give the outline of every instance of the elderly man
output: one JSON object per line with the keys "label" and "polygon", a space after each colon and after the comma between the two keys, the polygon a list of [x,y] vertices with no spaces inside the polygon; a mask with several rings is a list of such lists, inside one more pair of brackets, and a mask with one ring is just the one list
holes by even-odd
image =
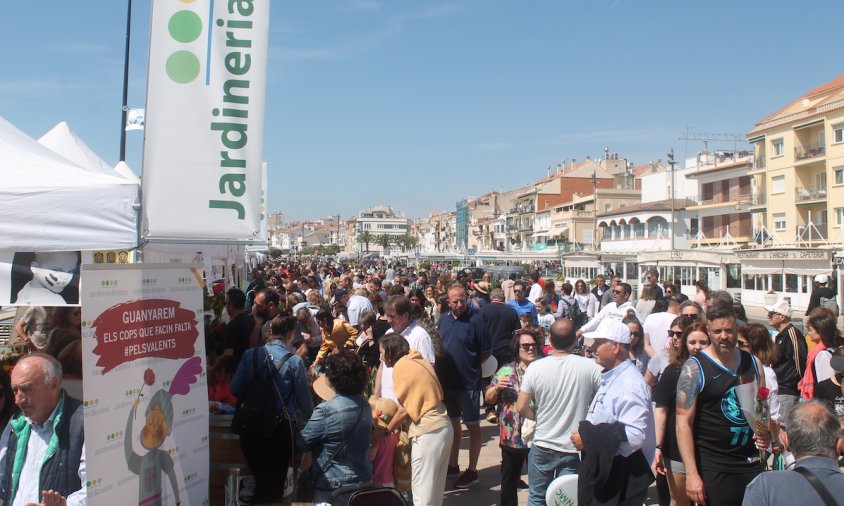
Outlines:
{"label": "elderly man", "polygon": [[[403,336],[408,343],[410,348],[419,352],[423,358],[433,365],[436,360],[432,339],[429,333],[412,318],[413,305],[408,298],[402,295],[394,295],[388,298],[385,308],[385,314],[391,327],[389,331]],[[387,366],[382,360],[378,370],[375,385],[377,397],[385,397],[397,401],[393,389],[392,367]]]}
{"label": "elderly man", "polygon": [[586,334],[584,345],[593,353],[596,361],[602,368],[600,387],[592,401],[586,419],[572,435],[571,440],[582,453],[583,464],[579,472],[578,497],[581,504],[594,497],[601,504],[610,502],[622,505],[641,505],[645,500],[648,488],[654,480],[650,465],[656,446],[653,414],[649,390],[641,374],[629,359],[631,336],[628,326],[616,320],[608,319],[602,322],[596,331]]}
{"label": "elderly man", "polygon": [[360,315],[365,312],[370,311],[374,311],[372,304],[368,298],[357,294],[353,292],[348,292],[344,289],[338,289],[335,293],[335,300],[346,307],[346,313],[348,317],[348,323],[360,331]]}
{"label": "elderly man", "polygon": [[606,277],[602,274],[598,274],[596,278],[597,283],[595,287],[591,290],[592,294],[595,295],[596,299],[598,302],[599,306],[601,306],[604,294],[611,289],[606,285]]}
{"label": "elderly man", "polygon": [[754,479],[747,487],[742,504],[746,506],[789,506],[803,504],[816,504],[837,505],[844,495],[844,475],[839,470],[837,459],[844,447],[840,438],[840,423],[833,410],[826,404],[820,401],[810,401],[796,405],[787,418],[789,430],[783,434],[783,442],[797,459],[793,470],[763,473]]}
{"label": "elderly man", "polygon": [[81,402],[67,395],[61,387],[62,369],[58,361],[49,355],[34,353],[21,358],[12,371],[11,384],[15,402],[21,411],[6,427],[0,439],[0,503],[12,505],[86,505],[84,432],[83,427],[84,418]]}
{"label": "elderly man", "polygon": [[764,306],[768,313],[768,324],[778,332],[775,339],[777,349],[776,361],[771,365],[777,377],[778,389],[777,397],[779,398],[781,419],[787,419],[788,414],[799,400],[798,384],[801,380],[805,371],[808,351],[804,336],[791,322],[791,307],[784,299],[775,304],[770,306]]}
{"label": "elderly man", "polygon": [[458,457],[461,440],[461,417],[470,435],[469,462],[467,469],[456,481],[455,488],[465,489],[478,482],[477,464],[482,444],[482,435],[480,429],[480,397],[481,363],[491,355],[491,344],[486,326],[478,311],[468,306],[466,288],[458,282],[449,287],[447,294],[450,311],[441,316],[438,327],[445,350],[445,356],[436,362],[436,369],[444,391],[444,400],[455,434],[450,456],[448,474],[453,475],[459,474]]}
{"label": "elderly man", "polygon": [[755,383],[760,388],[765,386],[765,377],[759,360],[736,346],[737,338],[736,317],[731,305],[717,304],[707,312],[710,345],[686,361],[682,368],[677,386],[676,409],[676,438],[686,473],[686,491],[690,500],[709,506],[736,505],[741,503],[745,488],[762,470],[759,453],[770,445],[770,433],[756,433],[754,424],[750,426],[740,406],[736,388]]}

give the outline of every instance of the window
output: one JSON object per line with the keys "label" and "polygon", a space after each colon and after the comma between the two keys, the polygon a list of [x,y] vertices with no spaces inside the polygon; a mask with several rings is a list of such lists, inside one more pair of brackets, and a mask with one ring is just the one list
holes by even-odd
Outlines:
{"label": "window", "polygon": [[776,176],[772,177],[771,182],[771,194],[779,194],[785,192],[785,186],[784,175]]}
{"label": "window", "polygon": [[844,166],[840,167],[835,167],[833,168],[835,179],[835,185],[839,185],[844,184]]}
{"label": "window", "polygon": [[844,222],[844,207],[834,208],[835,218],[835,225],[841,227]]}
{"label": "window", "polygon": [[610,203],[605,203],[604,206],[604,211],[605,213],[611,211],[612,209],[612,204]]}
{"label": "window", "polygon": [[834,136],[834,143],[844,142],[844,124],[838,124],[832,126]]}
{"label": "window", "polygon": [[774,229],[778,231],[784,231],[787,226],[786,217],[785,213],[773,213],[773,219]]}
{"label": "window", "polygon": [[773,156],[782,156],[784,153],[784,149],[783,138],[772,140],[772,148]]}

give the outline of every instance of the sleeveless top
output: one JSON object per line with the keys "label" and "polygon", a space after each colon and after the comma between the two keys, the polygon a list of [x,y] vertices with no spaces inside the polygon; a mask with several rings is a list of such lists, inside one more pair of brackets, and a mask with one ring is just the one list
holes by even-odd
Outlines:
{"label": "sleeveless top", "polygon": [[750,426],[742,411],[735,389],[739,385],[754,382],[759,374],[756,368],[756,364],[749,353],[740,350],[740,359],[737,371],[731,371],[715,361],[703,351],[690,358],[700,368],[701,380],[694,423],[694,431],[701,469],[718,470],[729,469],[736,472],[759,470],[760,462],[759,453],[752,438],[754,434],[754,426]]}

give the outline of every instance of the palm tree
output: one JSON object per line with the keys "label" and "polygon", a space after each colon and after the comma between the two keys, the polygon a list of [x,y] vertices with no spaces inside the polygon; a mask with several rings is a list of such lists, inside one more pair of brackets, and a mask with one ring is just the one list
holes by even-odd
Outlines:
{"label": "palm tree", "polygon": [[401,246],[403,252],[414,249],[418,244],[419,240],[417,236],[406,233],[396,238],[396,243]]}
{"label": "palm tree", "polygon": [[389,251],[390,245],[394,243],[394,237],[388,234],[381,234],[375,237],[376,242],[382,249],[382,253],[386,255]]}
{"label": "palm tree", "polygon": [[375,239],[372,233],[368,231],[363,232],[358,234],[355,240],[360,244],[365,244],[365,252],[368,253],[369,251],[369,247],[370,243]]}

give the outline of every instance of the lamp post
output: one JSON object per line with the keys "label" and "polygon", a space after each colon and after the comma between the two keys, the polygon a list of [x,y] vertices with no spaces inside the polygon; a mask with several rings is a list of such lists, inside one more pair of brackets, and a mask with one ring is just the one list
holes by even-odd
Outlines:
{"label": "lamp post", "polygon": [[130,40],[132,5],[132,0],[128,0],[127,17],[126,25],[125,46],[122,95],[120,135],[119,161],[125,161],[126,141],[126,126],[128,110],[128,84],[129,62]]}
{"label": "lamp post", "polygon": [[597,198],[597,183],[596,172],[593,170],[591,177],[591,181],[593,186],[593,245],[593,251],[597,251],[597,209],[598,205]]}

